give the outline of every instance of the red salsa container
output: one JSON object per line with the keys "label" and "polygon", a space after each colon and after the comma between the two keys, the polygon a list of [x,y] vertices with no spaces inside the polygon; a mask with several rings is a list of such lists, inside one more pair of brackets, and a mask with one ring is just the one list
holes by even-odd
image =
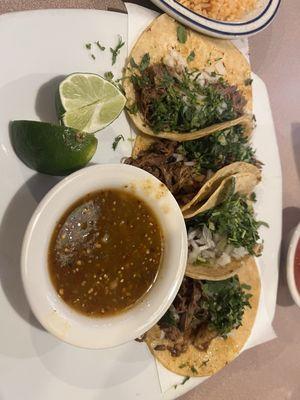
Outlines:
{"label": "red salsa container", "polygon": [[300,296],[300,241],[298,238],[298,242],[296,248],[294,260],[294,270],[296,287],[298,291],[298,292]]}
{"label": "red salsa container", "polygon": [[295,229],[292,235],[288,251],[287,264],[287,280],[290,292],[291,295],[296,304],[300,307],[300,222]]}

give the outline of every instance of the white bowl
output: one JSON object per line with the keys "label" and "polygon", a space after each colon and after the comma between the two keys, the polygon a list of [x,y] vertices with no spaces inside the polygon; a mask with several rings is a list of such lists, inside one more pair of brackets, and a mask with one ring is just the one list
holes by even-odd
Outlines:
{"label": "white bowl", "polygon": [[228,39],[236,39],[238,38],[252,36],[266,28],[273,20],[278,10],[281,0],[260,0],[258,8],[246,16],[243,20],[234,22],[230,21],[220,21],[202,16],[181,4],[175,0],[150,0],[156,5],[175,19],[191,28],[207,35],[219,38]]}
{"label": "white bowl", "polygon": [[[178,204],[167,188],[157,179],[145,171],[132,166],[121,164],[91,166],[78,171],[65,178],[51,190],[42,200],[32,217],[25,234],[21,257],[22,277],[26,294],[33,312],[44,328],[60,339],[76,346],[88,348],[106,348],[122,344],[140,336],[153,326],[163,315],[170,306],[178,291],[184,275],[187,258],[187,236],[184,220]],[[141,301],[125,312],[113,316],[96,318],[82,315],[71,308],[59,297],[51,282],[48,271],[47,256],[50,239],[56,223],[67,209],[71,205],[79,198],[90,192],[107,188],[121,188],[135,193],[148,204],[160,222],[165,245],[162,265],[156,281],[151,289]]]}
{"label": "white bowl", "polygon": [[300,223],[299,223],[292,233],[292,235],[288,250],[287,259],[287,280],[290,292],[292,297],[296,304],[300,307],[300,294],[296,286],[295,277],[294,262],[295,264],[295,254],[298,242],[300,239]]}

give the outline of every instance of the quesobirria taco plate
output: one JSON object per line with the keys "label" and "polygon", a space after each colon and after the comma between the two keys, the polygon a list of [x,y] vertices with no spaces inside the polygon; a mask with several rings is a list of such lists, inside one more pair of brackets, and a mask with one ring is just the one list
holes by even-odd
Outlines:
{"label": "quesobirria taco plate", "polygon": [[220,281],[196,280],[188,277],[184,278],[180,289],[172,305],[162,319],[142,338],[147,344],[154,357],[169,370],[177,374],[188,377],[195,376],[209,376],[220,370],[237,356],[243,347],[249,336],[255,320],[260,294],[260,281],[258,271],[254,259],[250,258],[241,270],[234,276],[228,279]]}
{"label": "quesobirria taco plate", "polygon": [[180,25],[173,19],[164,13],[153,21],[147,29],[140,36],[131,52],[124,73],[123,85],[127,100],[127,109],[135,127],[141,132],[148,135],[182,142],[203,137],[213,132],[240,124],[247,120],[252,111],[251,71],[247,60],[231,42],[215,39],[202,35]]}

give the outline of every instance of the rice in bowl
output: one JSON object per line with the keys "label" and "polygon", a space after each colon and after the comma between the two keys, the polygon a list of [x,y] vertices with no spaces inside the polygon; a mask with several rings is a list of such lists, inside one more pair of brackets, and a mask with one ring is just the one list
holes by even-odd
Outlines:
{"label": "rice in bowl", "polygon": [[176,0],[181,4],[186,7],[202,15],[213,19],[225,21],[236,21],[241,19],[250,12],[254,10],[258,5],[258,0]]}

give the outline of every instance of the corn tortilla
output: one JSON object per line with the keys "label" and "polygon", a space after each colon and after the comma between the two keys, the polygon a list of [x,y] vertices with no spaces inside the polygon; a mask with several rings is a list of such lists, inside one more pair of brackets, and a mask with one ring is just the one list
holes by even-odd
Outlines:
{"label": "corn tortilla", "polygon": [[210,376],[220,370],[238,356],[245,344],[250,334],[254,324],[260,297],[260,282],[259,273],[254,258],[249,258],[238,274],[240,282],[250,285],[252,297],[250,299],[251,308],[246,308],[244,313],[242,326],[232,331],[226,339],[218,337],[213,339],[206,350],[201,351],[190,344],[187,351],[178,357],[173,357],[168,350],[156,351],[153,349],[158,345],[169,345],[172,343],[167,339],[161,337],[161,330],[157,324],[147,333],[146,342],[151,352],[160,363],[169,370],[179,375],[195,377]]}
{"label": "corn tortilla", "polygon": [[[155,133],[145,122],[142,115],[138,112],[136,114],[128,113],[137,129],[142,132],[149,135],[178,141],[191,140],[205,136],[215,131],[239,124],[245,119],[249,119],[248,115],[252,113],[252,86],[245,83],[251,78],[251,70],[248,62],[241,52],[229,41],[207,37],[187,28],[187,39],[185,43],[180,43],[177,38],[177,31],[178,23],[172,18],[166,14],[162,14],[153,21],[139,37],[129,56],[129,59],[133,58],[136,63],[140,63],[145,53],[149,53],[151,64],[158,63],[172,51],[176,51],[185,60],[193,50],[196,54],[194,60],[189,63],[189,68],[192,69],[202,70],[209,65],[212,69],[216,63],[221,59],[225,69],[224,79],[231,85],[236,85],[246,100],[245,112],[246,116],[243,116],[234,120],[215,125],[193,132],[182,133],[174,132],[163,132]],[[123,84],[128,104],[130,105],[136,102],[135,90],[129,78],[132,74],[130,61],[128,61],[124,74],[125,79]]]}

